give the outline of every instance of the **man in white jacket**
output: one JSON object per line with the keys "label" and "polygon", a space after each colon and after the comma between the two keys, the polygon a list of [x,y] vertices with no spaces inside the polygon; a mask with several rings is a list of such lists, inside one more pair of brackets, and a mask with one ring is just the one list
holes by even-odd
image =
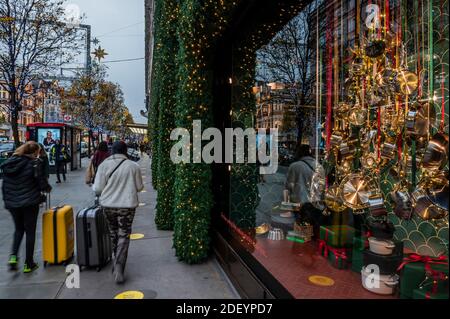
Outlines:
{"label": "man in white jacket", "polygon": [[127,147],[125,143],[120,141],[113,144],[112,149],[112,155],[101,164],[98,169],[93,187],[94,191],[99,198],[100,205],[102,206],[109,225],[110,234],[113,246],[113,272],[115,281],[120,284],[124,282],[124,272],[127,259],[131,230],[136,208],[139,206],[138,193],[144,189],[140,167],[138,164],[128,159],[127,154]]}

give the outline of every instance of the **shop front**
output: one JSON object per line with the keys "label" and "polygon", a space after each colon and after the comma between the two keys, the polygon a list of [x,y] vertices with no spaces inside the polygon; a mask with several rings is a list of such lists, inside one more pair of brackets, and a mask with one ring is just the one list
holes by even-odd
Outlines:
{"label": "shop front", "polygon": [[[226,32],[215,50],[214,83],[214,123],[220,129],[235,128],[264,130],[271,141],[278,141],[278,156],[270,159],[278,168],[275,173],[261,174],[261,163],[214,164],[212,178],[214,198],[213,217],[214,251],[223,268],[243,297],[258,298],[343,299],[448,298],[448,197],[449,17],[448,0],[316,1],[247,1],[233,16]],[[270,132],[277,127],[278,133]]]}

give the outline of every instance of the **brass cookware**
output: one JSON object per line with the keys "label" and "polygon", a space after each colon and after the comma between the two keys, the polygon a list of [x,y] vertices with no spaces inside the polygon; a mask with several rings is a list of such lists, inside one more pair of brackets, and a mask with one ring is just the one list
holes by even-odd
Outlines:
{"label": "brass cookware", "polygon": [[363,108],[358,104],[355,104],[355,106],[351,108],[351,109],[348,116],[348,120],[352,125],[357,126],[361,126],[365,124],[367,119],[367,109]]}
{"label": "brass cookware", "polygon": [[373,169],[377,167],[377,155],[374,153],[369,153],[364,155],[363,155],[360,160],[361,162],[361,166],[365,169],[369,170]]}
{"label": "brass cookware", "polygon": [[343,203],[341,196],[341,192],[339,186],[337,185],[333,185],[333,186],[329,188],[326,192],[325,197],[325,203],[328,209],[334,212],[338,213],[343,211],[347,208],[346,207]]}
{"label": "brass cookware", "polygon": [[344,204],[348,207],[354,210],[361,210],[369,207],[369,199],[372,194],[378,192],[378,188],[374,180],[370,177],[361,173],[354,173],[346,176],[342,181],[340,186],[342,199]]}
{"label": "brass cookware", "polygon": [[405,70],[401,70],[396,76],[397,86],[397,93],[406,95],[410,95],[416,91],[418,87],[418,76],[415,74],[409,71]]}
{"label": "brass cookware", "polygon": [[431,126],[433,126],[436,119],[436,110],[432,104],[428,103],[421,104],[417,103],[412,108],[407,114],[405,123],[407,130],[408,134],[413,136],[422,137],[427,136]]}
{"label": "brass cookware", "polygon": [[386,216],[388,213],[384,204],[384,199],[382,194],[380,193],[376,193],[378,194],[374,194],[369,197],[369,210],[371,215],[375,217],[377,217]]}
{"label": "brass cookware", "polygon": [[448,161],[448,157],[449,137],[447,134],[441,132],[434,135],[432,139],[429,142],[424,155],[422,163],[423,168],[429,171],[433,171],[442,170],[446,165]]}

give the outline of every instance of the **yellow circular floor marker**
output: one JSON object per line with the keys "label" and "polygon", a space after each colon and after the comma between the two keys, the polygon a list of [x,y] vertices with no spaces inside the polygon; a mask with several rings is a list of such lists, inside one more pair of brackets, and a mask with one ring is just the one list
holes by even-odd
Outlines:
{"label": "yellow circular floor marker", "polygon": [[335,283],[336,282],[332,279],[328,277],[322,276],[310,276],[309,279],[310,282],[316,285],[321,286],[333,286]]}
{"label": "yellow circular floor marker", "polygon": [[142,239],[146,236],[143,234],[131,234],[130,237],[131,240],[137,240]]}
{"label": "yellow circular floor marker", "polygon": [[125,291],[115,296],[114,299],[144,299],[144,293],[143,293],[139,291]]}

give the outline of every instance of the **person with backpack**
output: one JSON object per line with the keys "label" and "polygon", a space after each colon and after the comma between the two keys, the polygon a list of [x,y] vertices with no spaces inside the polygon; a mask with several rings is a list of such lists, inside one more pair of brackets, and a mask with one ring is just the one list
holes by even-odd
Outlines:
{"label": "person with backpack", "polygon": [[110,154],[107,142],[104,141],[99,144],[97,149],[92,158],[89,166],[86,173],[86,184],[90,185],[94,183],[96,174],[98,170],[98,168],[103,162],[105,160],[110,156]]}
{"label": "person with backpack", "polygon": [[40,148],[40,153],[38,157],[41,160],[42,164],[43,174],[47,180],[49,180],[50,174],[50,167],[48,155],[43,144],[39,144]]}
{"label": "person with backpack", "polygon": [[[315,234],[317,233],[320,227],[325,221],[321,210],[315,207],[311,201],[310,197],[311,185],[315,173],[320,172],[322,176],[326,176],[323,167],[313,158],[310,146],[303,144],[298,146],[295,157],[296,161],[289,166],[285,185],[285,189],[289,191],[290,198],[292,202],[302,204],[298,218],[305,218],[313,224]],[[285,217],[292,217],[286,215]]]}
{"label": "person with backpack", "polygon": [[50,152],[50,160],[55,162],[57,178],[57,184],[61,183],[60,173],[61,175],[61,172],[63,176],[63,180],[66,181],[66,164],[69,160],[69,157],[66,146],[58,139],[57,139]]}
{"label": "person with backpack", "polygon": [[115,282],[119,284],[124,282],[124,274],[127,258],[133,221],[136,209],[139,205],[138,194],[144,188],[141,171],[139,165],[127,158],[127,146],[124,142],[120,141],[114,143],[112,147],[112,155],[109,157],[99,166],[93,187],[94,191],[99,198],[99,204],[103,209],[109,225],[109,229],[113,247],[113,273]]}
{"label": "person with backpack", "polygon": [[14,221],[15,227],[12,250],[8,263],[10,271],[16,271],[18,268],[18,253],[24,235],[26,234],[26,258],[23,270],[24,273],[30,273],[37,269],[38,265],[34,261],[34,249],[36,232],[36,228],[40,204],[45,201],[45,196],[43,192],[49,193],[52,189],[47,180],[43,167],[43,162],[38,159],[41,149],[39,145],[35,142],[28,142],[16,150],[12,157],[1,165],[4,175],[2,189],[4,203],[6,209],[10,211]]}

